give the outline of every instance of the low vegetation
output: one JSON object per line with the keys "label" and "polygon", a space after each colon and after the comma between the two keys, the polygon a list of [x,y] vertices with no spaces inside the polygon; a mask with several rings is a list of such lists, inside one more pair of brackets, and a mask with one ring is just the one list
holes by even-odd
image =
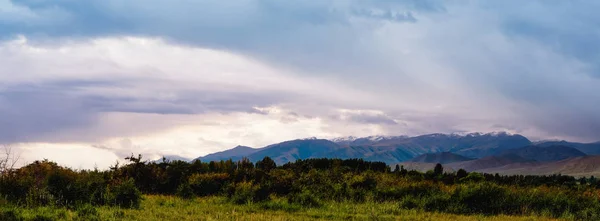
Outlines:
{"label": "low vegetation", "polygon": [[128,165],[116,165],[107,171],[87,170],[77,171],[59,166],[50,161],[38,161],[24,167],[2,173],[0,179],[0,220],[145,220],[178,219],[189,220],[198,218],[219,220],[224,218],[289,220],[298,219],[393,219],[404,217],[411,219],[509,219],[519,219],[527,217],[538,219],[600,220],[600,191],[594,177],[577,179],[569,176],[504,176],[488,174],[472,173],[462,170],[447,174],[439,163],[433,170],[423,173],[398,167],[392,170],[383,162],[369,162],[358,159],[341,160],[337,159],[309,159],[278,166],[268,156],[254,164],[246,159],[236,162],[231,161],[209,162],[194,161],[190,163],[181,161],[144,162],[140,157],[127,157]]}

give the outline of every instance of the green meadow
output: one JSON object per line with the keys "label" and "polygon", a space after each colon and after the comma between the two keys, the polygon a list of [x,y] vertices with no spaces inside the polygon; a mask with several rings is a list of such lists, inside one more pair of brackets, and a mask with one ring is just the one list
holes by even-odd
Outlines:
{"label": "green meadow", "polygon": [[135,209],[123,209],[118,207],[102,206],[95,207],[91,206],[83,206],[79,208],[72,209],[52,207],[23,208],[5,207],[1,209],[1,220],[147,220],[151,221],[168,220],[215,220],[267,220],[271,221],[302,220],[459,220],[472,221],[479,220],[483,221],[506,220],[521,220],[525,221],[548,220],[560,220],[546,217],[542,214],[525,216],[516,216],[496,215],[492,216],[476,215],[461,215],[433,212],[427,212],[416,209],[401,209],[397,203],[389,202],[382,203],[378,202],[365,202],[361,203],[343,202],[328,202],[317,208],[308,208],[297,205],[289,204],[286,199],[281,198],[259,203],[234,204],[224,197],[199,197],[192,199],[183,199],[174,196],[154,195],[145,195],[139,208]]}

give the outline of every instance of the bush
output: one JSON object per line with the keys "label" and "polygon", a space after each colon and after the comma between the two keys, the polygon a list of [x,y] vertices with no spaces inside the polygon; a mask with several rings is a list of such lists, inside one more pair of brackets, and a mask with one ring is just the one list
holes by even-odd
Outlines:
{"label": "bush", "polygon": [[275,200],[271,201],[267,201],[263,203],[260,204],[260,208],[267,210],[293,212],[299,211],[301,208],[300,206],[295,204],[291,204],[287,202],[279,200]]}
{"label": "bush", "polygon": [[82,206],[77,209],[77,217],[81,220],[100,220],[99,213],[96,209],[96,208],[91,205],[87,204]]}
{"label": "bush", "polygon": [[368,174],[366,175],[354,176],[352,180],[351,181],[350,185],[353,189],[372,190],[377,186],[377,181],[372,175]]}
{"label": "bush", "polygon": [[249,182],[241,182],[233,185],[233,191],[230,191],[229,196],[231,201],[237,204],[243,204],[253,202],[258,202],[267,200],[269,197],[268,191],[266,187],[258,186],[260,185],[255,185]]}
{"label": "bush", "polygon": [[490,183],[479,183],[475,184],[472,184],[460,186],[456,189],[451,198],[451,202],[463,204],[460,208],[466,209],[462,211],[452,211],[454,212],[470,214],[484,214],[493,215],[502,213],[511,214],[515,214],[520,208],[513,206],[516,201],[507,189],[496,184]]}
{"label": "bush", "polygon": [[422,199],[422,206],[425,211],[443,211],[448,210],[449,206],[451,203],[450,199],[450,195],[444,193],[441,193],[433,195],[426,197]]}
{"label": "bush", "polygon": [[315,207],[319,207],[322,205],[319,200],[319,199],[314,196],[310,191],[305,190],[300,193],[291,194],[288,198],[288,202],[291,204],[295,204],[300,205],[304,207],[315,208]]}
{"label": "bush", "polygon": [[26,205],[29,207],[47,206],[52,205],[55,203],[55,199],[53,195],[45,188],[41,188],[33,187],[31,188],[30,188],[26,196],[25,201]]}
{"label": "bush", "polygon": [[0,196],[4,197],[6,200],[15,204],[21,204],[25,203],[27,196],[28,192],[29,192],[33,185],[33,181],[28,177],[6,176],[0,178]]}
{"label": "bush", "polygon": [[194,191],[193,190],[188,183],[183,183],[177,188],[176,195],[181,198],[186,199],[191,199],[195,197]]}
{"label": "bush", "polygon": [[384,201],[400,200],[408,196],[412,196],[418,198],[422,198],[427,197],[441,193],[440,186],[434,184],[429,182],[414,182],[416,183],[404,184],[386,188],[382,187],[378,188],[375,192],[377,200]]}
{"label": "bush", "polygon": [[74,206],[83,202],[89,201],[89,194],[87,194],[79,183],[77,183],[77,174],[71,171],[59,169],[55,171],[50,174],[47,180],[47,187],[48,191],[54,198],[55,204],[59,206]]}
{"label": "bush", "polygon": [[23,220],[20,213],[15,209],[7,209],[9,210],[4,210],[0,211],[0,220],[5,221],[19,221]]}
{"label": "bush", "polygon": [[201,174],[197,173],[190,176],[188,182],[190,187],[196,195],[203,196],[213,195],[219,193],[222,189],[229,179],[229,174],[225,173],[213,173]]}
{"label": "bush", "polygon": [[459,179],[459,182],[462,183],[477,182],[481,182],[485,180],[485,178],[482,174],[474,172],[471,172],[465,177]]}
{"label": "bush", "polygon": [[416,209],[421,208],[420,200],[418,198],[410,196],[403,198],[400,202],[400,208],[405,209]]}
{"label": "bush", "polygon": [[57,220],[57,219],[49,215],[44,214],[42,215],[43,214],[39,214],[35,216],[32,220],[33,221],[53,221]]}
{"label": "bush", "polygon": [[142,198],[142,194],[136,187],[133,178],[116,185],[109,189],[110,193],[109,194],[109,202],[114,205],[125,208],[139,208]]}

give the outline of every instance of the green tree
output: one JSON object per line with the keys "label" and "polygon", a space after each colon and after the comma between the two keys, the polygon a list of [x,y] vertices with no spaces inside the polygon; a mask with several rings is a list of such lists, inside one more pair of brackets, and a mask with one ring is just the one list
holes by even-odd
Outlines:
{"label": "green tree", "polygon": [[456,174],[457,178],[460,179],[465,177],[468,176],[468,172],[467,171],[463,169],[459,169]]}
{"label": "green tree", "polygon": [[266,156],[264,158],[256,163],[256,168],[268,172],[275,168],[276,168],[276,164],[270,157]]}
{"label": "green tree", "polygon": [[442,175],[443,173],[443,166],[439,163],[438,162],[434,168],[434,175],[437,176]]}

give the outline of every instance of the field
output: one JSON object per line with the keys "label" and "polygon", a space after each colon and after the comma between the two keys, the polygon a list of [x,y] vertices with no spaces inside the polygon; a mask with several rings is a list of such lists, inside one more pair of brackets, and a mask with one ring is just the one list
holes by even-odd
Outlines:
{"label": "field", "polygon": [[364,161],[359,159],[317,159],[301,160],[277,167],[269,157],[255,163],[246,160],[213,162],[181,162],[146,163],[134,157],[132,163],[105,171],[72,170],[47,161],[37,162],[3,174],[0,178],[0,221],[89,220],[327,220],[550,220],[554,219],[571,220],[600,220],[600,195],[599,182],[595,177],[577,179],[569,176],[556,175],[548,176],[505,176],[467,172],[463,170],[444,172],[441,164],[426,173],[398,168],[392,171],[385,163]]}
{"label": "field", "polygon": [[2,220],[9,220],[11,213],[18,217],[18,220],[158,220],[265,220],[273,221],[286,220],[474,220],[521,220],[525,221],[544,220],[558,220],[536,216],[521,217],[517,216],[484,216],[480,215],[468,216],[400,209],[397,203],[349,203],[329,202],[318,208],[305,208],[288,204],[284,199],[276,199],[262,203],[252,203],[241,205],[233,204],[224,197],[206,197],[187,200],[172,196],[146,195],[139,209],[122,209],[107,206],[97,207],[83,207],[71,210],[63,208],[39,207],[30,209],[22,208],[16,209],[2,208]]}

